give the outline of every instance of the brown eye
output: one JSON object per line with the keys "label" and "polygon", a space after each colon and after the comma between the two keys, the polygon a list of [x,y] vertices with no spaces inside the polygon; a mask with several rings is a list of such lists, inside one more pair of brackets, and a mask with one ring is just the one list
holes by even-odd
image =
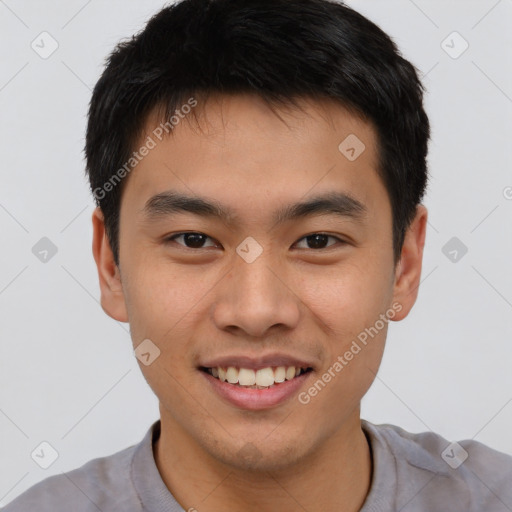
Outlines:
{"label": "brown eye", "polygon": [[345,243],[344,241],[334,236],[321,233],[316,233],[303,237],[299,242],[299,244],[302,240],[306,240],[306,247],[300,247],[298,248],[315,249],[324,249],[333,245],[335,245],[335,243],[328,244],[328,240],[332,239],[341,243]]}
{"label": "brown eye", "polygon": [[[176,241],[182,238],[182,242],[176,242],[179,244],[191,249],[199,249],[209,247],[204,245],[206,240],[211,239],[210,237],[201,233],[193,232],[188,232],[186,233],[180,233],[166,239],[166,241]],[[215,243],[209,246],[215,247]]]}

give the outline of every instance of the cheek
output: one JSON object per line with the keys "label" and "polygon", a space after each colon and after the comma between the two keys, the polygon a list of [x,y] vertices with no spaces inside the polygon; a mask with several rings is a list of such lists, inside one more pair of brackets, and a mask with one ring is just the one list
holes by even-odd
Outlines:
{"label": "cheek", "polygon": [[126,280],[125,295],[129,315],[131,332],[135,344],[139,340],[146,338],[154,339],[157,343],[165,345],[169,339],[173,339],[173,349],[182,338],[181,333],[190,331],[191,323],[201,309],[205,296],[215,283],[210,281],[205,273],[199,280],[197,268],[192,274],[183,267],[169,264],[160,264],[153,261],[147,262],[134,263],[131,267],[132,271]]}
{"label": "cheek", "polygon": [[302,298],[317,320],[317,324],[322,328],[323,343],[326,354],[325,367],[319,372],[318,379],[326,373],[325,380],[329,381],[323,389],[321,382],[316,386],[323,391],[312,390],[323,395],[323,399],[317,400],[318,413],[327,417],[328,409],[335,404],[341,414],[355,407],[367,391],[374,379],[382,358],[389,321],[383,321],[380,316],[389,310],[389,301],[392,296],[392,287],[382,268],[370,262],[360,261],[356,264],[344,264],[328,272],[320,267],[316,273],[310,273],[302,279],[303,293]]}
{"label": "cheek", "polygon": [[311,311],[322,321],[320,325],[329,330],[328,334],[336,346],[343,346],[349,339],[358,335],[364,328],[374,324],[380,314],[386,312],[392,292],[391,281],[386,277],[380,268],[371,262],[366,262],[361,260],[355,264],[348,261],[329,269],[322,267],[313,268],[305,275],[301,276],[300,284],[301,288],[301,298]]}

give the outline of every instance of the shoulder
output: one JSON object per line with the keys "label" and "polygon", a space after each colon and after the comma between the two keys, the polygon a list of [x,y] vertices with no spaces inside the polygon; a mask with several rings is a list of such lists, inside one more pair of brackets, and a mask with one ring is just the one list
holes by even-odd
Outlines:
{"label": "shoulder", "polygon": [[49,512],[67,512],[71,509],[75,512],[97,512],[101,510],[131,512],[142,510],[140,503],[132,483],[130,472],[131,464],[137,444],[109,456],[93,459],[77,469],[49,477],[31,487],[3,508],[2,512],[24,512],[28,511]]}
{"label": "shoulder", "polygon": [[[415,479],[423,486],[411,500],[411,510],[428,510],[419,505],[424,502],[428,507],[441,509],[448,504],[450,510],[498,512],[512,511],[512,456],[493,449],[477,441],[469,439],[452,442],[433,432],[411,433],[395,425],[385,424],[376,425],[362,419],[364,430],[371,435],[372,441],[391,454],[396,470],[397,489],[411,489],[411,481]],[[414,508],[413,502],[421,508]]]}

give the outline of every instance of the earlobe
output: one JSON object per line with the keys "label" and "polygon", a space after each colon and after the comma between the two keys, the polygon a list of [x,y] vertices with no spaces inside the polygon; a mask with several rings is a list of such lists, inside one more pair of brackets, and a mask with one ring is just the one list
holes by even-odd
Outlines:
{"label": "earlobe", "polygon": [[401,303],[402,309],[392,320],[399,321],[406,317],[412,308],[417,298],[421,275],[424,245],[425,243],[428,212],[425,206],[418,205],[416,215],[406,233],[404,242],[401,253],[401,258],[396,267],[393,302]]}
{"label": "earlobe", "polygon": [[123,322],[128,322],[128,318],[120,273],[119,269],[115,262],[112,250],[105,230],[104,217],[101,210],[98,206],[92,214],[93,232],[93,236],[92,249],[97,268],[101,294],[101,305],[103,310],[111,317],[116,320]]}

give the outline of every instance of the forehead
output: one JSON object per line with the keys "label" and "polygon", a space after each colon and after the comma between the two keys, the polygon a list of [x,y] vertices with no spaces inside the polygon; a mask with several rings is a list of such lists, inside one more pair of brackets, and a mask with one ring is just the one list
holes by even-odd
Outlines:
{"label": "forehead", "polygon": [[169,134],[162,133],[163,120],[155,111],[148,117],[143,135],[138,139],[137,149],[147,143],[152,147],[131,172],[125,193],[127,200],[143,213],[145,204],[151,197],[169,190],[179,191],[191,196],[215,198],[219,203],[233,206],[232,210],[242,209],[250,216],[268,208],[270,217],[278,204],[289,203],[331,191],[346,193],[361,203],[376,206],[383,200],[382,208],[386,208],[387,194],[377,173],[377,155],[376,136],[373,126],[340,105],[331,101],[300,100],[300,109],[293,107],[271,107],[262,99],[254,95],[213,96],[204,102],[198,99],[193,109],[186,108],[167,125]]}

